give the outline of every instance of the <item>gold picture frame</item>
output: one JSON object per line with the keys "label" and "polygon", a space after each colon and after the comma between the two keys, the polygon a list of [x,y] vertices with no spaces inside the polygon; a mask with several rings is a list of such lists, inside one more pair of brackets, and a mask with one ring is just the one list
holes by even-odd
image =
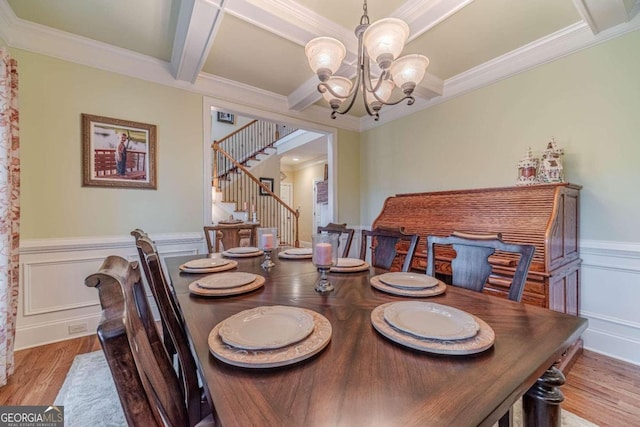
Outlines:
{"label": "gold picture frame", "polygon": [[82,114],[83,185],[84,186],[122,188],[157,189],[157,158],[156,125],[148,124],[125,120],[86,114]]}

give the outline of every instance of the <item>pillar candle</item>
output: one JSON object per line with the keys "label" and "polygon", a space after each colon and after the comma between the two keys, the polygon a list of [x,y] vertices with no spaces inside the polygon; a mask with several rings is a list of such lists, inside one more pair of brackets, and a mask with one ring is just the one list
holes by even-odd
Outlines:
{"label": "pillar candle", "polygon": [[262,249],[273,249],[275,245],[274,240],[274,235],[272,234],[262,234],[261,237],[261,243]]}
{"label": "pillar candle", "polygon": [[255,207],[255,206],[253,203],[251,206],[251,210],[252,212],[256,212]]}
{"label": "pillar candle", "polygon": [[315,246],[315,261],[317,265],[327,266],[332,264],[332,245],[329,243],[317,243]]}
{"label": "pillar candle", "polygon": [[247,202],[245,201],[243,205],[243,210],[246,211],[247,209]]}

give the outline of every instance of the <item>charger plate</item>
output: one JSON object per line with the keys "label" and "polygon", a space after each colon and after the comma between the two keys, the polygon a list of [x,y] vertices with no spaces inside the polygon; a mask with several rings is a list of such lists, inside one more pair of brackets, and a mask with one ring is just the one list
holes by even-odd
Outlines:
{"label": "charger plate", "polygon": [[207,268],[190,268],[185,265],[187,264],[182,264],[179,268],[181,272],[196,274],[215,273],[230,270],[237,267],[238,264],[237,261],[231,260],[224,260],[228,263],[215,267]]}
{"label": "charger plate", "polygon": [[285,250],[278,253],[278,258],[289,259],[312,259],[312,248],[291,248]]}
{"label": "charger plate", "polygon": [[332,333],[332,326],[328,319],[320,314],[311,310],[301,309],[313,316],[314,328],[310,335],[298,342],[284,347],[267,350],[250,350],[240,349],[224,343],[219,334],[219,330],[223,326],[224,321],[215,326],[210,333],[208,339],[209,348],[214,357],[228,364],[248,368],[269,368],[290,365],[312,357],[326,347],[330,341]]}
{"label": "charger plate", "polygon": [[263,350],[280,348],[300,341],[308,336],[312,331],[314,327],[313,317],[302,309],[295,307],[276,305],[278,306],[265,306],[243,311],[226,319],[218,332],[224,343],[246,350]]}
{"label": "charger plate", "polygon": [[378,276],[370,277],[370,283],[372,287],[389,294],[412,297],[427,297],[440,295],[446,291],[446,285],[443,281],[438,281],[437,285],[429,288],[416,290],[399,288],[388,285],[381,281]]}
{"label": "charger plate", "polygon": [[414,335],[403,332],[390,325],[384,318],[384,312],[387,307],[396,303],[392,302],[378,306],[371,312],[371,321],[373,326],[379,333],[392,341],[407,347],[426,352],[438,354],[453,355],[468,355],[482,352],[492,347],[495,341],[495,333],[491,327],[481,319],[476,316],[471,315],[478,324],[479,329],[476,335],[468,339],[456,340],[446,340],[428,339],[420,338]]}
{"label": "charger plate", "polygon": [[[226,257],[236,258],[255,257],[263,255],[264,253],[263,251],[257,248],[250,248],[231,248],[230,250],[224,251],[221,254]],[[241,251],[241,249],[251,249],[251,251]]]}
{"label": "charger plate", "polygon": [[190,283],[189,286],[189,290],[192,294],[202,296],[228,296],[241,294],[250,292],[263,286],[265,282],[265,278],[257,274],[254,281],[245,285],[231,288],[221,289],[210,289],[199,286],[197,280]]}
{"label": "charger plate", "polygon": [[367,271],[371,266],[366,262],[356,258],[339,258],[336,266],[331,267],[330,272],[337,273],[345,273]]}
{"label": "charger plate", "polygon": [[458,309],[435,303],[420,301],[400,301],[387,306],[384,312],[384,319],[394,328],[421,338],[445,340],[454,340],[467,339],[476,335],[479,326],[471,314]]}
{"label": "charger plate", "polygon": [[241,272],[229,272],[225,273],[221,273],[209,275],[197,280],[196,282],[199,287],[209,289],[227,289],[246,285],[252,282],[256,279],[256,275],[251,273]]}
{"label": "charger plate", "polygon": [[182,265],[186,268],[195,269],[212,268],[219,267],[229,263],[230,261],[226,259],[220,258],[200,258],[198,259],[190,260]]}
{"label": "charger plate", "polygon": [[387,285],[402,289],[408,289],[415,290],[424,289],[436,286],[439,281],[434,277],[423,274],[419,274],[407,272],[391,272],[379,275],[379,280]]}
{"label": "charger plate", "polygon": [[246,246],[248,247],[239,247],[229,248],[226,252],[234,254],[245,254],[254,253],[260,251],[260,249],[256,247],[252,247]]}

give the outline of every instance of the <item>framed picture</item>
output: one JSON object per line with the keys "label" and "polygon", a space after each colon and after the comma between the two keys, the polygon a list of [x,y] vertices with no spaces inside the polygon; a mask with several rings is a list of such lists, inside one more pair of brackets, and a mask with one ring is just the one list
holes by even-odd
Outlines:
{"label": "framed picture", "polygon": [[156,178],[157,172],[156,161],[156,126],[149,124],[86,114],[82,114],[83,186],[153,189],[157,189]]}
{"label": "framed picture", "polygon": [[[268,178],[260,177],[259,179],[261,183],[267,187],[272,193],[273,191],[274,183],[274,179],[272,178]],[[270,194],[261,187],[260,190],[260,195],[268,195]]]}
{"label": "framed picture", "polygon": [[217,121],[220,122],[224,123],[233,124],[235,123],[235,115],[230,113],[222,112],[218,111],[220,112],[217,112]]}

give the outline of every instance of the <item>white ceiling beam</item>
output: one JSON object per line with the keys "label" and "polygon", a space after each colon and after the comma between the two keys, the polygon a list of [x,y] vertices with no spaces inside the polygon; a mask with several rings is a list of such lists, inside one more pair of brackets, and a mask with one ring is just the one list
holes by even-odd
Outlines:
{"label": "white ceiling beam", "polygon": [[638,12],[640,1],[630,2],[626,2],[623,0],[573,0],[576,8],[590,28],[594,35],[613,27],[630,21]]}
{"label": "white ceiling beam", "polygon": [[225,4],[225,12],[254,25],[299,45],[304,46],[312,39],[319,36],[329,36],[342,40],[348,50],[355,58],[357,51],[357,41],[352,30],[343,27],[292,0],[228,0]]}
{"label": "white ceiling beam", "polygon": [[408,43],[421,35],[425,32],[434,27],[474,1],[475,0],[434,0],[430,1],[418,0],[409,0],[391,14],[392,17],[398,18],[404,20],[410,26],[410,35]]}
{"label": "white ceiling beam", "polygon": [[207,58],[214,39],[222,19],[222,14],[218,5],[207,0],[182,0],[177,23],[172,52],[171,67],[176,80],[186,81],[191,83],[195,82]]}

